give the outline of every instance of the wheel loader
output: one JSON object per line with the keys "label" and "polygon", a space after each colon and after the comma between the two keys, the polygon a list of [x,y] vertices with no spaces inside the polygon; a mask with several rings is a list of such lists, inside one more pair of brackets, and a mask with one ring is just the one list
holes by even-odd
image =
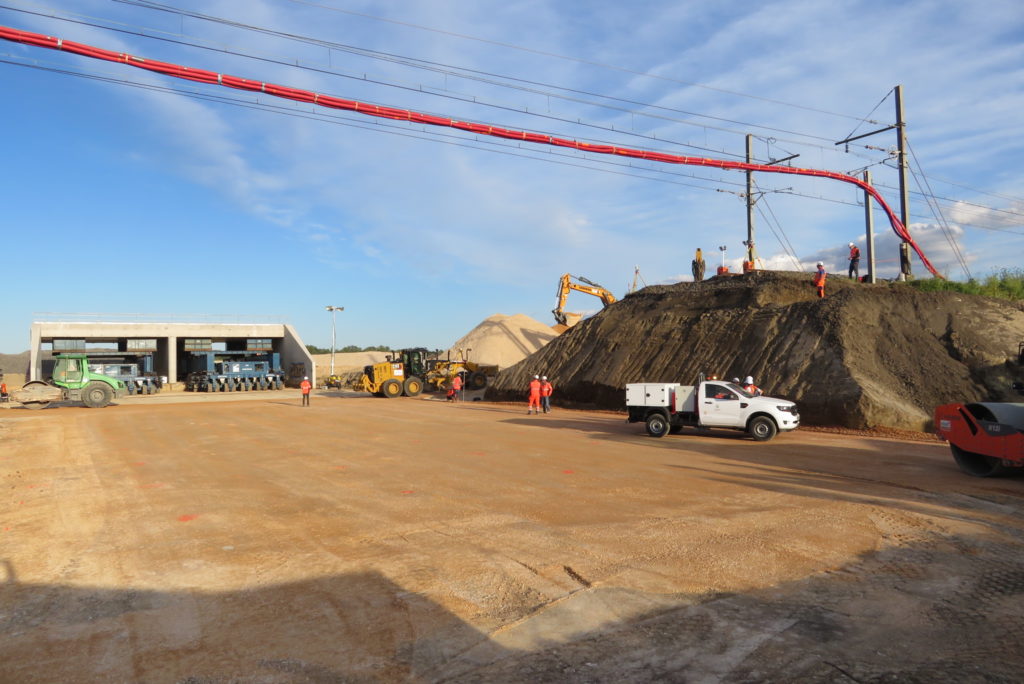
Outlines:
{"label": "wheel loader", "polygon": [[56,363],[50,381],[29,381],[21,389],[11,392],[11,398],[28,409],[41,409],[56,401],[81,401],[87,408],[101,408],[110,404],[113,399],[125,396],[127,388],[123,381],[89,370],[89,360],[87,354],[61,354],[55,356]]}

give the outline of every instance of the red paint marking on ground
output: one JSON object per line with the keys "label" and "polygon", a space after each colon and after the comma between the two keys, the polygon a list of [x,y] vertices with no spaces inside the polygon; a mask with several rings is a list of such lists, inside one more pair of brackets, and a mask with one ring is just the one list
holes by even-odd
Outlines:
{"label": "red paint marking on ground", "polygon": [[562,470],[563,474],[574,474],[574,471],[572,470]]}
{"label": "red paint marking on ground", "polygon": [[334,468],[332,469],[343,470],[347,468],[347,466],[341,465],[340,465],[336,465],[332,467]]}
{"label": "red paint marking on ground", "polygon": [[403,489],[402,494],[413,494],[414,492],[414,490],[404,490]]}
{"label": "red paint marking on ground", "polygon": [[196,514],[185,514],[178,517],[177,520],[180,522],[188,522],[196,519],[199,516]]}
{"label": "red paint marking on ground", "polygon": [[477,456],[485,456],[486,454],[485,452],[481,451],[475,451],[470,453],[470,455]]}

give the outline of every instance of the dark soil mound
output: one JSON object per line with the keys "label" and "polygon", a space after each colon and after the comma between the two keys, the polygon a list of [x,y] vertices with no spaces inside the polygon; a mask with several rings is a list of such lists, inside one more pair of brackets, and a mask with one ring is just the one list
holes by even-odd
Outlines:
{"label": "dark soil mound", "polygon": [[1024,379],[1024,370],[1017,363],[1018,342],[1024,339],[1024,304],[955,293],[925,293],[901,283],[861,284],[838,278],[829,279],[827,299],[818,300],[808,274],[757,272],[701,282],[649,287],[628,296],[580,324],[518,364],[502,372],[487,392],[488,400],[525,400],[527,384],[534,374],[547,374],[555,386],[554,404],[623,410],[625,384],[636,382],[694,382],[701,372],[728,378],[751,375],[768,394],[797,401],[804,423],[862,428],[887,427],[927,430],[935,405],[956,401],[1020,399],[1008,389],[1013,380]]}
{"label": "dark soil mound", "polygon": [[28,351],[18,354],[0,354],[0,369],[6,377],[6,384],[13,386],[19,386],[27,379],[30,362],[30,353]]}

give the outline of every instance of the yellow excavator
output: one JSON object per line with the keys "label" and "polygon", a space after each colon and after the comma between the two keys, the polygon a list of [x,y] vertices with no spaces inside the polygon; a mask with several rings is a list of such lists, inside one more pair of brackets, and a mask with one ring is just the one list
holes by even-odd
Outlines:
{"label": "yellow excavator", "polygon": [[[569,293],[573,290],[593,295],[601,299],[603,306],[606,307],[616,301],[614,295],[607,289],[581,276],[576,276],[566,273],[560,279],[557,294],[557,307],[552,311],[557,324],[555,328],[558,332],[562,332],[575,325],[582,319],[583,313],[571,313],[563,310]],[[573,282],[574,279],[580,282]]]}

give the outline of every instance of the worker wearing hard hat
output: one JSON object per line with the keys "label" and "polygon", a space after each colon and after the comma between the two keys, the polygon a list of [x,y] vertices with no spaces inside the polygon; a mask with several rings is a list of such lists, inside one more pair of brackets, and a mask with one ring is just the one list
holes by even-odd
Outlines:
{"label": "worker wearing hard hat", "polygon": [[302,393],[302,406],[309,406],[310,398],[310,393],[312,386],[307,375],[300,384],[300,388]]}
{"label": "worker wearing hard hat", "polygon": [[763,393],[761,389],[755,385],[752,376],[747,376],[744,381],[743,385],[743,389],[748,393],[754,396],[761,396]]}
{"label": "worker wearing hard hat", "polygon": [[529,392],[528,415],[535,411],[539,414],[541,409],[541,405],[540,401],[541,397],[541,388],[542,384],[538,375],[535,375],[529,384]]}
{"label": "worker wearing hard hat", "polygon": [[823,262],[819,261],[816,265],[817,270],[816,270],[813,281],[816,286],[818,298],[825,298],[825,292],[826,272],[824,268]]}
{"label": "worker wearing hard hat", "polygon": [[851,279],[859,280],[859,263],[861,254],[859,249],[852,241],[848,244],[850,249],[849,256],[849,266],[848,277]]}
{"label": "worker wearing hard hat", "polygon": [[541,401],[544,414],[550,412],[550,398],[553,391],[553,386],[546,376],[541,376]]}

